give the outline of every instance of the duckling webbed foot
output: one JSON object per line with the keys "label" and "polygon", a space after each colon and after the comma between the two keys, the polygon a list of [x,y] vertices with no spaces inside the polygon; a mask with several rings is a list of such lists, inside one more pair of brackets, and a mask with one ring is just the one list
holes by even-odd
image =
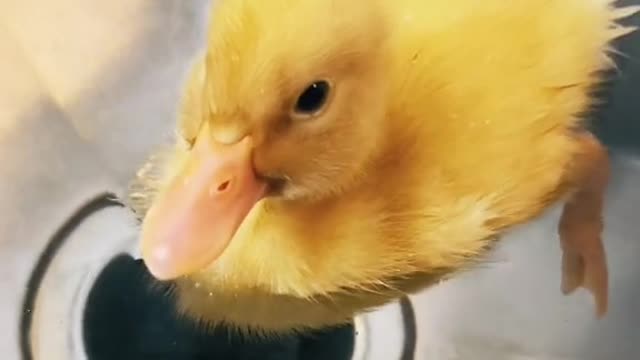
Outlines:
{"label": "duckling webbed foot", "polygon": [[564,206],[559,226],[560,243],[563,251],[562,262],[562,290],[564,294],[570,294],[578,288],[583,287],[591,292],[595,300],[597,317],[601,317],[606,313],[608,305],[608,271],[604,246],[602,240],[603,223],[602,216],[604,195],[609,177],[609,161],[606,151],[591,134],[580,134],[580,140],[583,145],[583,152],[578,162],[578,166],[574,174],[577,187],[576,191]]}

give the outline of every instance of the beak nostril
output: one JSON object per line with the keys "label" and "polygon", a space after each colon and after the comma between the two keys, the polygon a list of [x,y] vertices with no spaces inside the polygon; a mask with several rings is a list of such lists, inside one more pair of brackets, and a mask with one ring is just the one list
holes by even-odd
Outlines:
{"label": "beak nostril", "polygon": [[229,186],[231,181],[229,180],[226,181],[222,183],[217,187],[217,191],[220,192],[222,192],[228,189]]}
{"label": "beak nostril", "polygon": [[227,180],[222,182],[216,183],[211,184],[211,185],[208,189],[208,194],[210,197],[214,197],[223,193],[229,190],[232,184],[233,179],[229,179]]}

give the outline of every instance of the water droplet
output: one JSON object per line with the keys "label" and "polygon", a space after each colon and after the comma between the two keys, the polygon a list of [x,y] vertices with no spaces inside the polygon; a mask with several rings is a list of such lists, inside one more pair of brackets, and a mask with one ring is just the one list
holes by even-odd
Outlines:
{"label": "water droplet", "polygon": [[208,297],[210,297],[214,296],[213,295],[212,291],[211,293],[210,291],[208,295],[210,296]]}

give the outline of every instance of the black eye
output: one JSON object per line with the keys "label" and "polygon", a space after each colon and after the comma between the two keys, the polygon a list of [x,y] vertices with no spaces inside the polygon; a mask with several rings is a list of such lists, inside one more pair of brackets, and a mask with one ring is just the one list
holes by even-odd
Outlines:
{"label": "black eye", "polygon": [[306,88],[298,98],[294,111],[300,115],[312,115],[322,109],[327,100],[330,89],[329,83],[325,81],[316,81]]}

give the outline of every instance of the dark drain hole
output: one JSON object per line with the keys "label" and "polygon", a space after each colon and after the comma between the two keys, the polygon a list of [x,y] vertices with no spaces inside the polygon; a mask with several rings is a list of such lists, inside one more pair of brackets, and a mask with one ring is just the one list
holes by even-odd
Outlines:
{"label": "dark drain hole", "polygon": [[150,286],[151,278],[142,262],[124,255],[113,259],[98,278],[90,293],[85,311],[83,325],[85,346],[90,360],[139,360],[143,359],[166,360],[212,360],[217,359],[258,360],[348,360],[353,352],[354,330],[351,326],[336,329],[306,337],[293,337],[272,341],[253,339],[249,341],[235,337],[223,328],[210,333],[199,331],[195,326],[175,317],[170,299],[165,294],[167,289]]}

